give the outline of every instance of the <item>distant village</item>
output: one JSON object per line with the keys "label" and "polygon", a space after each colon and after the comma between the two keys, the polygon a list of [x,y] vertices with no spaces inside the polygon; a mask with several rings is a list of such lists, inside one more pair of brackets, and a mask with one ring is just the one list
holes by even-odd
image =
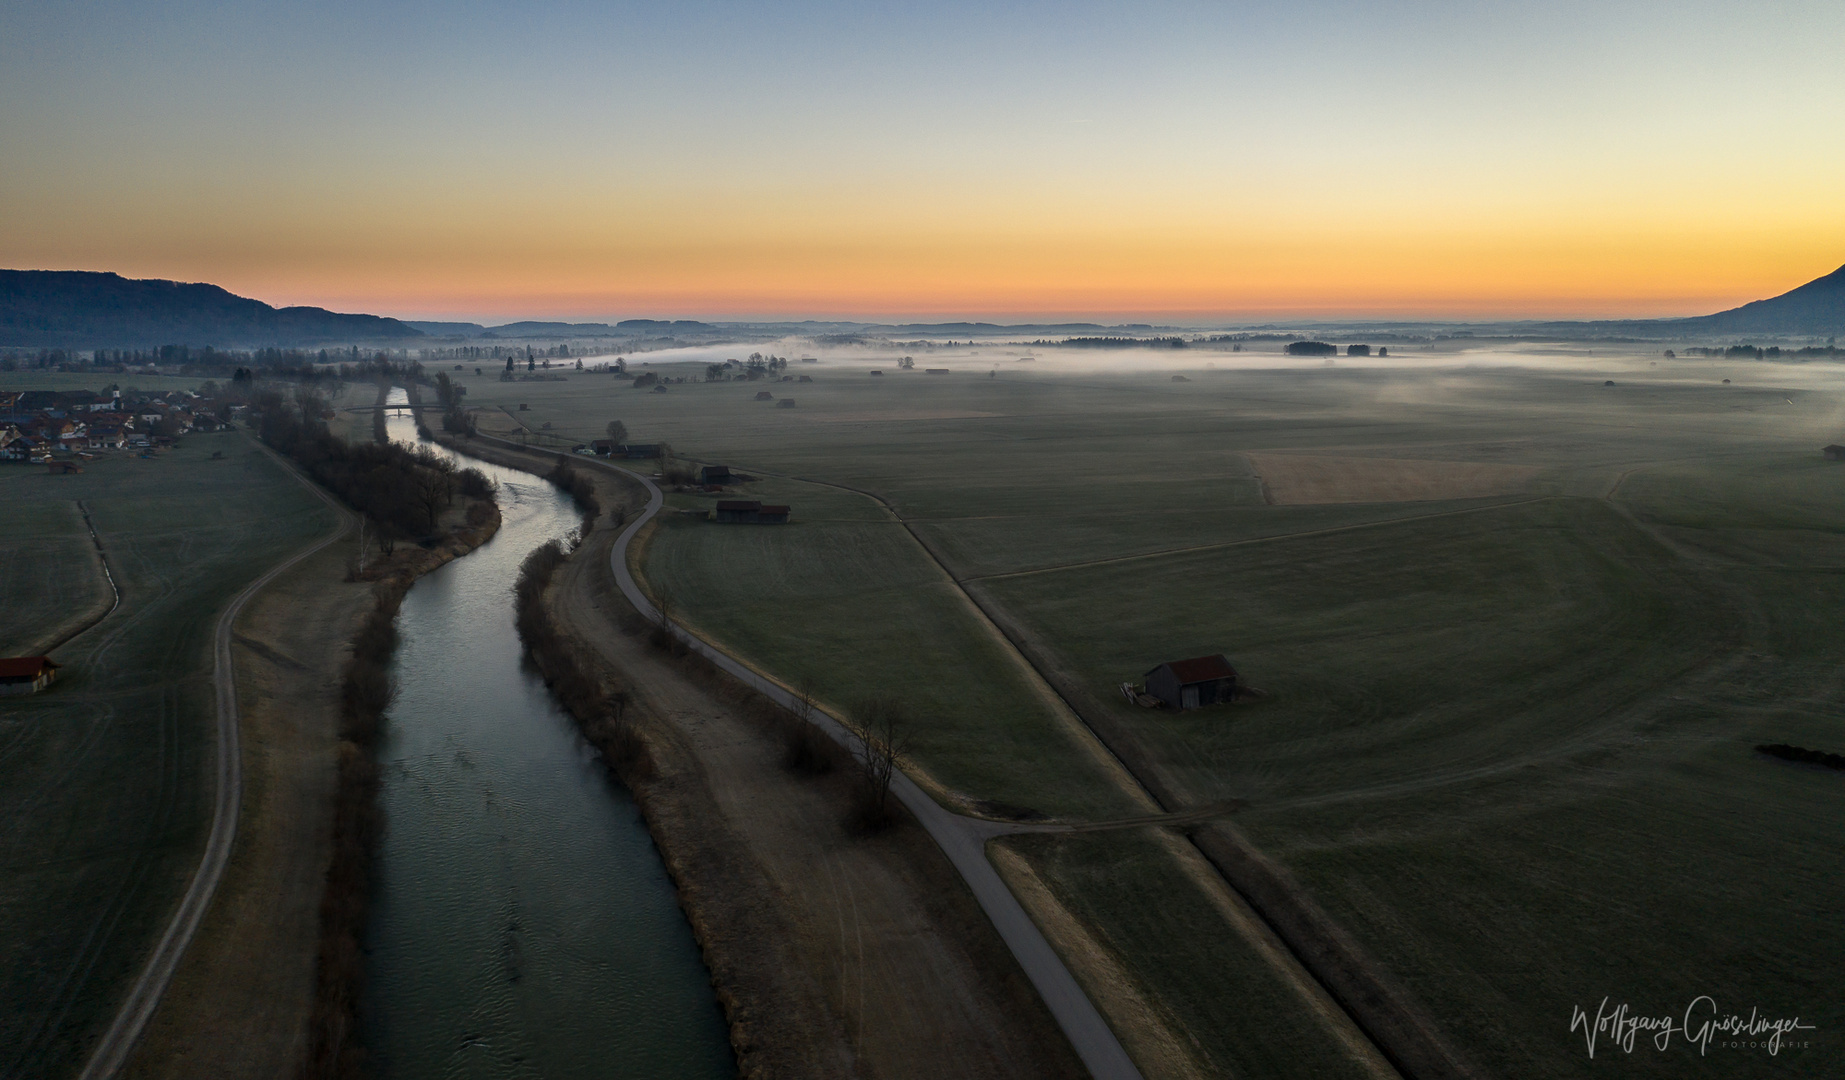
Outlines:
{"label": "distant village", "polygon": [[213,400],[192,391],[126,392],[113,387],[100,393],[88,391],[0,391],[0,462],[31,463],[78,460],[107,452],[137,452],[149,454],[190,432],[210,432],[228,426],[245,406]]}

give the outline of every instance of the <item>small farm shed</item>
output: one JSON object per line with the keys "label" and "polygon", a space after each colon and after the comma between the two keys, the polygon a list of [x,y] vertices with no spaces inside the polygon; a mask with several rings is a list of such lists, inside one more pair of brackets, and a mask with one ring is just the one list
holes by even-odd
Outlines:
{"label": "small farm shed", "polygon": [[754,500],[720,500],[715,507],[714,520],[721,523],[768,523],[772,524],[787,523],[792,509],[785,505],[766,505]]}
{"label": "small farm shed", "polygon": [[611,440],[602,439],[600,440],[593,440],[589,445],[596,455],[601,456],[609,456],[614,448],[614,445]]}
{"label": "small farm shed", "polygon": [[719,465],[707,465],[702,468],[700,474],[700,483],[708,485],[730,483],[733,478],[731,472],[727,466]]}
{"label": "small farm shed", "polygon": [[775,399],[771,391],[758,391],[755,395],[755,400],[760,401],[766,401]]}
{"label": "small farm shed", "polygon": [[660,444],[622,444],[613,450],[613,455],[629,459],[644,459],[659,458],[661,454]]}
{"label": "small farm shed", "polygon": [[47,462],[50,474],[54,475],[83,472],[82,466],[76,462],[72,461],[55,460]]}
{"label": "small farm shed", "polygon": [[34,657],[0,658],[0,695],[24,695],[39,692],[55,680],[59,665],[44,656]]}
{"label": "small farm shed", "polygon": [[924,373],[931,375],[946,375],[951,373],[951,369],[941,368],[927,368]]}
{"label": "small farm shed", "polygon": [[1826,459],[1837,461],[1845,461],[1845,446],[1834,444],[1826,446],[1822,449],[1822,453]]}
{"label": "small farm shed", "polygon": [[1212,704],[1230,702],[1235,694],[1238,675],[1225,656],[1218,654],[1164,663],[1147,672],[1145,678],[1146,692],[1173,708],[1190,709]]}

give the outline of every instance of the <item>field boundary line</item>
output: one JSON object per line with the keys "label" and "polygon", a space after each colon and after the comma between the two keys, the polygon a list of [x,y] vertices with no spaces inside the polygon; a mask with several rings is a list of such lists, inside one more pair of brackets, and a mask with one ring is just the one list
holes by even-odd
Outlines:
{"label": "field boundary line", "polygon": [[282,561],[244,587],[222,612],[214,628],[214,676],[217,724],[216,786],[211,827],[202,859],[157,946],[80,1075],[78,1080],[102,1080],[116,1075],[126,1065],[209,908],[224,871],[236,835],[242,795],[241,750],[234,670],[231,652],[232,626],[248,601],[281,574],[344,537],[356,522],[354,515],[267,446],[258,447],[336,513],[336,527],[327,536]]}
{"label": "field boundary line", "polygon": [[1561,495],[1548,495],[1486,505],[1293,533],[1287,533],[1171,549],[1046,567],[957,578],[959,582],[987,581],[1036,575],[1251,545],[1320,536],[1516,507],[1541,502],[1578,497]]}
{"label": "field boundary line", "polygon": [[107,556],[88,511],[81,500],[74,500],[84,521],[105,578],[113,595],[113,601],[105,611],[40,650],[42,654],[47,655],[69,644],[83,634],[99,625],[120,607],[122,600],[121,590],[109,566]]}

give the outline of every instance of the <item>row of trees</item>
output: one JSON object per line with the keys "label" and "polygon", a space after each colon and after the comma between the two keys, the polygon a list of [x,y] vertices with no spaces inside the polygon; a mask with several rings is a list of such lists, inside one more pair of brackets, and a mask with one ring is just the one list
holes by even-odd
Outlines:
{"label": "row of trees", "polygon": [[460,469],[451,460],[422,446],[414,451],[392,442],[351,445],[329,433],[325,421],[332,414],[324,399],[310,388],[301,387],[291,399],[272,391],[260,394],[257,404],[261,417],[259,432],[264,442],[295,460],[312,478],[379,524],[381,537],[387,544],[398,535],[415,536],[434,532],[442,512],[451,505],[457,495],[491,500],[494,486],[478,469]]}

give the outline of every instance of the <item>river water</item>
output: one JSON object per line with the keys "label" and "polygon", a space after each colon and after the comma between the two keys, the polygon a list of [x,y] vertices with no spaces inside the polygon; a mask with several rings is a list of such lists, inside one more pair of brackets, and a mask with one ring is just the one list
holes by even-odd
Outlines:
{"label": "river water", "polygon": [[[364,1038],[376,1076],[388,1078],[656,1077],[677,1080],[735,1076],[735,1062],[709,979],[664,867],[634,803],[552,701],[542,681],[521,666],[511,592],[522,558],[545,540],[566,535],[580,520],[566,496],[532,475],[458,457],[498,482],[504,523],[493,541],[417,581],[402,604],[394,676],[399,689],[379,751],[386,830],[380,849],[369,933]],[[393,439],[416,441],[408,418],[390,421]]]}

